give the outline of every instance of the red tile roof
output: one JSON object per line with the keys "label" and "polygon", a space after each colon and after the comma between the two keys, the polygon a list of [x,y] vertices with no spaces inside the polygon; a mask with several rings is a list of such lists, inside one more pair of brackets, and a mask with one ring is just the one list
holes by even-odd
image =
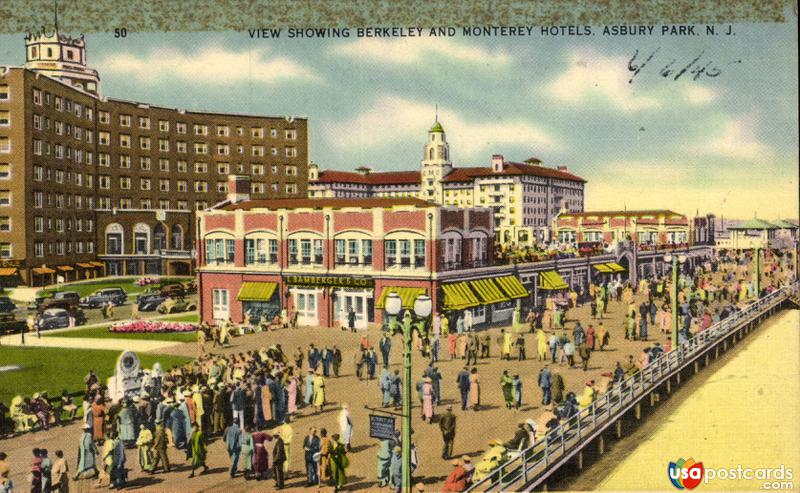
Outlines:
{"label": "red tile roof", "polygon": [[393,206],[402,206],[431,207],[437,205],[417,198],[295,198],[293,199],[268,199],[250,200],[224,206],[222,210],[283,209],[293,209],[304,208],[319,209],[327,207],[334,208],[356,207],[361,208],[389,208]]}
{"label": "red tile roof", "polygon": [[319,173],[319,177],[316,183],[351,183],[367,185],[395,185],[420,184],[420,171],[371,172],[365,175],[357,172],[353,172],[333,170],[326,170]]}
{"label": "red tile roof", "polygon": [[586,180],[578,176],[568,172],[542,166],[513,162],[505,162],[505,167],[503,171],[499,173],[495,173],[491,167],[478,167],[456,168],[444,178],[443,182],[456,182],[471,181],[477,177],[496,176],[533,176],[546,177],[566,180],[571,181],[586,182]]}
{"label": "red tile roof", "polygon": [[576,217],[610,217],[623,216],[627,217],[648,216],[656,215],[675,216],[679,216],[683,217],[683,215],[670,210],[662,209],[657,209],[655,210],[638,210],[616,211],[594,211],[574,212],[570,212],[562,214],[561,217],[567,216]]}

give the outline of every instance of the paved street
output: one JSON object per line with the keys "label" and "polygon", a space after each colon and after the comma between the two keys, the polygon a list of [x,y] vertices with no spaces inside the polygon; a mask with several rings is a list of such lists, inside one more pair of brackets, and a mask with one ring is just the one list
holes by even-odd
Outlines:
{"label": "paved street", "polygon": [[[251,335],[234,338],[232,347],[222,350],[227,353],[256,349],[279,343],[289,355],[298,344],[305,348],[312,341],[318,346],[338,344],[345,356],[341,377],[328,379],[326,385],[330,403],[321,415],[309,415],[309,409],[301,410],[299,418],[293,423],[295,439],[291,460],[290,490],[301,491],[304,487],[302,455],[297,451],[309,426],[325,427],[337,431],[338,406],[342,403],[350,404],[354,425],[354,434],[347,488],[351,491],[376,489],[376,457],[378,442],[368,436],[368,412],[363,405],[377,406],[381,403],[378,381],[358,381],[354,374],[353,354],[361,335],[334,329],[304,328]],[[479,360],[478,368],[481,381],[481,410],[461,412],[459,408],[455,378],[462,365],[460,361],[444,361],[439,365],[443,375],[442,392],[444,404],[454,404],[458,418],[455,454],[476,457],[484,451],[489,440],[511,438],[519,421],[539,415],[541,395],[535,381],[541,364],[529,357],[535,353],[535,342],[532,335],[527,335],[527,345],[529,359],[523,362],[498,360],[498,344],[493,342],[491,359]],[[209,447],[210,474],[189,480],[184,460],[170,451],[179,469],[169,474],[144,475],[139,472],[134,450],[129,454],[130,488],[154,491],[176,490],[190,485],[196,491],[247,491],[258,486],[241,478],[231,479],[227,476],[228,459],[222,441],[215,439]],[[605,324],[611,334],[610,347],[606,352],[593,352],[589,370],[560,368],[568,390],[579,391],[587,379],[597,377],[629,354],[637,355],[647,343],[623,340],[624,309],[620,302],[612,302]],[[63,449],[72,468],[80,435],[78,425],[71,425],[66,428],[20,436],[1,442],[0,448],[10,455],[13,479],[20,485],[24,485],[30,459],[30,449],[35,446],[46,447],[50,450]],[[450,470],[449,463],[441,459],[441,437],[436,422],[429,425],[421,421],[415,392],[414,437],[420,456],[420,464],[414,476],[437,490]],[[523,407],[519,413],[504,408],[499,381],[502,371],[506,368],[521,375],[523,380]],[[162,353],[197,356],[196,344],[185,343],[158,349]],[[588,305],[570,311],[567,328],[570,333],[576,319],[580,319],[585,327],[590,320]],[[401,343],[399,337],[394,339],[391,364],[393,369],[401,366]],[[414,383],[418,379],[424,367],[422,358],[414,354]],[[379,333],[375,330],[368,334],[373,344],[377,342]],[[88,488],[88,482],[83,480],[75,491]],[[499,334],[499,327],[492,330],[494,342]],[[265,486],[272,487],[274,483],[270,479]],[[436,413],[444,412],[443,407],[438,407]],[[667,336],[659,336],[663,344]]]}

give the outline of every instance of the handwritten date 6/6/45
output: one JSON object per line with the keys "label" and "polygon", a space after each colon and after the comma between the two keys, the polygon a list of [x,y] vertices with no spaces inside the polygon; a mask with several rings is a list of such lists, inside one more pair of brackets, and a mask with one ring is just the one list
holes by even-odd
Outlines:
{"label": "handwritten date 6/6/45", "polygon": [[[691,76],[694,81],[698,80],[702,77],[713,78],[722,74],[723,70],[732,65],[741,63],[743,60],[733,60],[721,65],[713,61],[706,58],[704,51],[700,51],[696,56],[679,61],[678,59],[673,58],[661,67],[658,71],[659,75],[665,78],[671,78],[676,81],[685,75]],[[650,53],[645,57],[641,56],[637,48],[628,63],[628,69],[632,74],[628,82],[631,83],[656,56],[659,52],[661,48],[657,48]]]}

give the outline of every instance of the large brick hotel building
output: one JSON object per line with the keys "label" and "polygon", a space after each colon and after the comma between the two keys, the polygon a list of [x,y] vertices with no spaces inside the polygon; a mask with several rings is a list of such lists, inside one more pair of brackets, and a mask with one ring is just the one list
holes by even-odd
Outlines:
{"label": "large brick hotel building", "polygon": [[[491,208],[462,208],[442,206],[415,198],[346,198],[263,200],[248,198],[247,178],[231,177],[229,201],[214,209],[199,213],[198,274],[201,318],[212,323],[230,318],[239,324],[249,311],[251,321],[258,321],[263,315],[269,318],[284,309],[297,314],[299,325],[330,327],[346,323],[348,310],[352,307],[356,314],[357,326],[382,322],[384,302],[389,292],[397,292],[409,309],[419,294],[429,294],[438,310],[474,309],[476,324],[491,320],[490,311],[502,312],[508,317],[517,300],[529,294],[509,268],[503,275],[469,281],[454,279],[453,273],[477,271],[491,266],[494,237]],[[441,273],[450,273],[450,281],[442,281]]]}
{"label": "large brick hotel building", "polygon": [[69,280],[105,274],[189,274],[194,266],[195,212],[226,199],[228,174],[250,174],[253,198],[305,197],[307,193],[308,159],[307,120],[302,118],[254,116],[186,111],[103,97],[99,94],[99,74],[87,66],[84,38],[71,38],[57,33],[29,35],[26,39],[26,63],[24,67],[0,67],[0,284],[50,284],[59,277]]}

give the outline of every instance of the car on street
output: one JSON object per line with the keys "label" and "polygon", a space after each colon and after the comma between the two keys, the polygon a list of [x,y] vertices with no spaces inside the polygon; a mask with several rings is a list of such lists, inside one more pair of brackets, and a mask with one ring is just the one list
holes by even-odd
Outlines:
{"label": "car on street", "polygon": [[75,317],[75,325],[82,325],[87,322],[82,310],[78,309],[72,312],[68,310],[60,308],[52,308],[43,311],[38,318],[40,330],[45,330],[68,327],[70,322],[70,313]]}
{"label": "car on street", "polygon": [[144,294],[140,295],[137,299],[137,305],[139,311],[155,311],[164,301],[169,298],[158,293],[151,293],[149,294]]}
{"label": "car on street", "polygon": [[24,320],[16,320],[16,319],[13,313],[0,313],[0,334],[12,334],[19,333],[24,330],[27,330],[27,322]]}
{"label": "car on street", "polygon": [[18,308],[8,297],[4,296],[0,298],[0,313],[10,313],[16,311]]}
{"label": "car on street", "polygon": [[167,298],[158,308],[158,312],[164,314],[179,313],[189,311],[193,311],[197,309],[197,305],[193,302],[188,301],[182,298]]}
{"label": "car on street", "polygon": [[182,297],[186,294],[186,290],[183,284],[177,283],[164,285],[160,289],[160,294],[165,297]]}
{"label": "car on street", "polygon": [[100,289],[82,299],[79,305],[83,308],[98,308],[110,302],[114,305],[123,305],[127,300],[127,293],[120,287],[112,287],[110,288]]}
{"label": "car on street", "polygon": [[52,297],[43,299],[42,302],[38,304],[37,308],[40,312],[47,309],[54,308],[59,308],[68,309],[77,308],[80,302],[80,297],[79,293],[72,291],[61,291],[59,292],[55,292]]}

